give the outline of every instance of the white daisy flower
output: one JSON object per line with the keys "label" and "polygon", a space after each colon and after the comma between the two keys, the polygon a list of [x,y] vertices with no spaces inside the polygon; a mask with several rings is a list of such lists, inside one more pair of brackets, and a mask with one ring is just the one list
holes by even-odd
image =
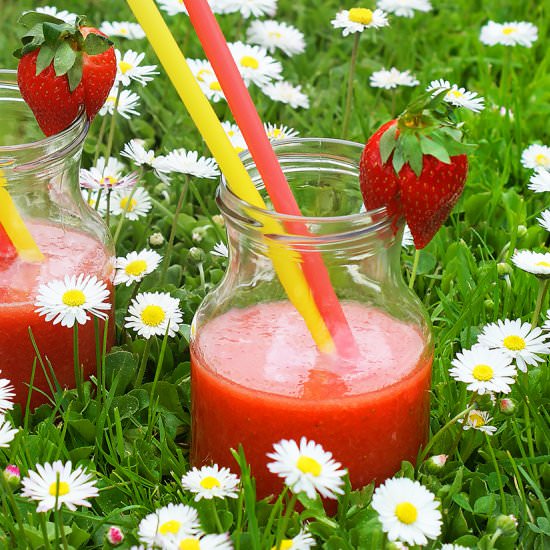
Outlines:
{"label": "white daisy flower", "polygon": [[70,511],[75,511],[77,506],[91,507],[88,499],[99,495],[95,480],[80,467],[72,471],[72,465],[71,460],[64,464],[59,460],[52,464],[48,463],[36,465],[36,471],[29,470],[28,477],[22,478],[22,496],[38,501],[37,512],[45,512],[57,506],[57,510],[64,504]]}
{"label": "white daisy flower", "polygon": [[462,418],[457,421],[463,425],[463,429],[466,431],[470,429],[478,430],[488,434],[488,435],[492,435],[498,429],[495,427],[488,424],[492,419],[488,412],[475,409],[469,411],[465,419]]}
{"label": "white daisy flower", "polygon": [[170,296],[168,293],[154,292],[146,292],[140,293],[131,301],[128,311],[129,315],[125,319],[125,327],[134,330],[138,335],[148,339],[154,336],[163,336],[167,333],[170,338],[176,334],[183,319],[182,313],[179,306],[179,300]]}
{"label": "white daisy flower", "polygon": [[406,248],[413,245],[414,244],[414,240],[412,234],[412,233],[407,223],[404,228],[404,230],[401,244],[403,248]]}
{"label": "white daisy flower", "polygon": [[146,216],[152,207],[152,203],[150,195],[144,188],[138,187],[130,189],[115,189],[112,193],[109,201],[111,214],[115,216],[124,215],[129,221],[135,221],[142,217]]}
{"label": "white daisy flower", "polygon": [[535,173],[531,176],[530,181],[528,188],[536,192],[550,192],[550,171],[543,169],[536,169]]}
{"label": "white daisy flower", "polygon": [[536,218],[540,226],[544,228],[546,231],[550,232],[550,209],[549,209],[542,211],[540,217]]}
{"label": "white daisy flower", "polygon": [[538,30],[536,26],[529,22],[508,22],[500,24],[490,20],[486,25],[482,27],[480,35],[480,40],[483,44],[491,46],[496,45],[514,46],[519,45],[530,48],[538,37]]}
{"label": "white daisy flower", "polygon": [[162,256],[156,252],[148,249],[145,249],[139,252],[133,251],[129,253],[124,257],[117,257],[115,261],[116,274],[114,280],[114,285],[124,284],[128,286],[135,282],[140,282],[146,275],[151,273],[157,268],[160,263]]}
{"label": "white daisy flower", "polygon": [[441,550],[471,550],[471,548],[469,547],[465,547],[461,545],[453,544],[443,544],[441,548]]}
{"label": "white daisy flower", "polygon": [[279,140],[291,138],[298,136],[299,132],[296,130],[280,124],[264,123],[264,128],[269,139],[272,140]]}
{"label": "white daisy flower", "polygon": [[11,422],[5,418],[4,414],[0,414],[0,448],[7,448],[11,442],[12,442],[19,430],[16,428],[14,428]]}
{"label": "white daisy flower", "polygon": [[543,333],[539,327],[531,328],[530,323],[524,323],[519,319],[513,320],[505,319],[504,321],[500,320],[485,326],[478,338],[478,342],[492,349],[498,349],[510,357],[516,362],[517,368],[523,372],[527,372],[527,365],[533,366],[544,361],[539,354],[550,354],[550,342],[548,342],[548,335]]}
{"label": "white daisy flower", "polygon": [[353,8],[349,10],[343,10],[337,13],[335,17],[331,22],[334,28],[343,28],[342,35],[346,36],[353,33],[362,32],[366,29],[374,28],[375,29],[384,27],[389,25],[386,13],[380,9],[371,10],[366,8]]}
{"label": "white daisy flower", "polygon": [[182,148],[171,151],[166,156],[158,157],[157,165],[157,169],[161,171],[182,173],[201,178],[213,179],[219,176],[220,172],[214,158],[200,157],[197,151],[188,151]]}
{"label": "white daisy flower", "polygon": [[448,90],[443,99],[447,102],[458,107],[463,107],[475,112],[479,112],[485,108],[483,97],[478,97],[478,93],[469,91],[462,87],[459,88],[456,84],[450,84],[450,82],[442,79],[432,81],[426,89],[428,92],[433,91],[435,95],[442,90]]}
{"label": "white daisy flower", "polygon": [[240,481],[239,477],[229,471],[229,469],[224,467],[220,468],[216,463],[211,466],[204,466],[199,469],[195,467],[183,476],[181,482],[183,488],[195,494],[195,501],[199,501],[203,498],[207,499],[218,498],[237,498],[238,494],[238,488]]}
{"label": "white daisy flower", "polygon": [[272,100],[290,105],[293,109],[302,108],[309,109],[309,97],[301,91],[301,85],[294,86],[288,82],[284,81],[277,81],[262,87],[262,92]]}
{"label": "white daisy flower", "polygon": [[156,71],[157,65],[140,65],[146,55],[143,52],[139,53],[132,50],[128,50],[123,54],[117,49],[115,49],[116,60],[117,64],[117,70],[115,86],[117,82],[126,87],[130,85],[131,81],[135,81],[144,86],[149,82],[153,80],[153,75],[160,74]]}
{"label": "white daisy flower", "polygon": [[550,276],[550,252],[543,253],[539,253],[527,250],[518,250],[512,256],[511,261],[519,268],[525,271],[536,275],[541,278],[546,278]]}
{"label": "white daisy flower", "polygon": [[422,12],[428,12],[432,10],[432,6],[430,0],[378,0],[377,5],[378,8],[394,15],[411,18],[415,15],[415,10]]}
{"label": "white daisy flower", "polygon": [[170,16],[174,16],[183,13],[188,14],[186,6],[182,0],[155,0],[161,10],[165,12]]}
{"label": "white daisy flower", "polygon": [[249,43],[256,44],[264,48],[272,54],[277,48],[287,55],[291,56],[305,52],[305,43],[304,34],[295,27],[286,23],[273,20],[254,20],[251,24],[247,31],[247,40]]}
{"label": "white daisy flower", "polygon": [[4,414],[7,410],[12,410],[14,406],[13,399],[15,396],[15,392],[14,387],[9,379],[2,378],[0,381],[0,414]]}
{"label": "white daisy flower", "polygon": [[100,280],[95,276],[80,274],[78,275],[67,276],[62,280],[54,280],[39,286],[35,303],[36,311],[40,316],[44,315],[47,322],[53,321],[54,325],[59,323],[63,326],[70,328],[76,323],[84,324],[91,318],[88,314],[104,319],[108,318],[106,312],[111,309],[111,305],[108,301],[110,293],[105,282]]}
{"label": "white daisy flower", "polygon": [[34,8],[33,7],[33,11],[46,14],[55,17],[64,21],[70,24],[74,24],[78,16],[77,14],[70,12],[66,10],[59,10],[53,6],[42,6]]}
{"label": "white daisy flower", "polygon": [[110,22],[105,21],[100,25],[99,30],[110,37],[121,37],[129,39],[141,39],[146,37],[145,33],[140,25],[137,23],[125,21],[119,22],[118,21]]}
{"label": "white daisy flower", "polygon": [[239,41],[228,44],[229,48],[241,75],[247,85],[253,83],[260,87],[266,86],[273,80],[281,80],[282,67],[281,63],[268,55],[265,49],[256,45],[248,45]]}
{"label": "white daisy flower", "polygon": [[178,537],[171,537],[170,546],[166,547],[172,549],[191,550],[233,550],[233,544],[228,533],[224,533],[222,534],[208,534],[182,535]]}
{"label": "white daisy flower", "polygon": [[316,542],[312,535],[303,529],[295,536],[291,539],[284,539],[280,542],[279,549],[284,550],[310,550],[316,547]]}
{"label": "white daisy flower", "polygon": [[200,525],[197,511],[188,505],[171,503],[158,509],[141,520],[138,529],[138,539],[148,547],[174,548],[173,541],[175,537],[194,536],[200,533]]}
{"label": "white daisy flower", "polygon": [[227,246],[223,242],[219,242],[214,245],[214,246],[211,252],[211,255],[221,257],[228,258],[229,254],[229,251]]}
{"label": "white daisy flower", "polygon": [[187,59],[188,65],[192,73],[197,81],[203,92],[209,100],[215,103],[225,99],[221,85],[217,78],[214,70],[209,61],[200,59]]}
{"label": "white daisy flower", "polygon": [[524,167],[530,169],[541,169],[550,170],[550,147],[545,145],[533,144],[522,151],[521,162]]}
{"label": "white daisy flower", "polygon": [[309,498],[315,498],[317,490],[324,498],[336,498],[336,494],[342,494],[343,477],[347,471],[340,469],[342,465],[334,460],[331,453],[324,450],[321,445],[302,437],[299,445],[293,440],[282,440],[274,445],[275,453],[268,453],[268,457],[275,461],[267,464],[269,471],[285,479],[285,483],[294,493],[305,492]]}
{"label": "white daisy flower", "polygon": [[403,71],[399,71],[397,68],[393,67],[388,70],[386,69],[382,69],[373,73],[370,78],[370,85],[376,88],[393,89],[399,86],[405,86],[412,87],[417,86],[419,82],[414,75],[411,74],[409,70]]}
{"label": "white daisy flower", "polygon": [[157,156],[153,150],[146,150],[144,146],[144,140],[138,139],[132,139],[127,143],[125,144],[120,154],[125,157],[130,159],[135,165],[143,167],[148,167],[152,169],[157,177],[158,177],[166,183],[170,180],[164,175],[164,173],[158,170],[159,160],[163,158],[161,156]]}
{"label": "white daisy flower", "polygon": [[137,182],[139,178],[136,172],[124,176],[122,172],[127,169],[119,160],[114,157],[110,157],[106,163],[104,157],[99,157],[95,166],[89,169],[80,169],[79,177],[81,186],[87,189],[107,189],[133,187]]}
{"label": "white daisy flower", "polygon": [[424,545],[428,543],[428,539],[435,539],[441,534],[442,515],[439,509],[439,503],[431,492],[418,482],[405,478],[393,478],[387,480],[375,490],[372,499],[372,507],[378,514],[384,532],[386,532],[390,541],[402,541],[410,545]]}
{"label": "white daisy flower", "polygon": [[104,104],[98,113],[100,116],[111,115],[114,113],[116,103],[116,111],[124,118],[129,120],[132,116],[139,115],[139,112],[135,109],[139,106],[140,98],[136,93],[123,89],[118,97],[118,102],[117,104],[118,84],[115,84],[111,90]]}
{"label": "white daisy flower", "polygon": [[231,143],[237,152],[239,153],[247,149],[248,147],[240,129],[237,125],[228,121],[223,121],[222,125]]}
{"label": "white daisy flower", "polygon": [[454,379],[468,384],[467,389],[476,392],[481,395],[493,392],[509,394],[511,384],[515,382],[516,369],[512,362],[513,358],[498,349],[490,349],[477,343],[471,349],[459,352],[452,362],[453,367],[448,372]]}
{"label": "white daisy flower", "polygon": [[272,17],[275,15],[277,7],[277,0],[224,0],[225,5],[223,9],[225,13],[240,12],[243,18],[267,16]]}

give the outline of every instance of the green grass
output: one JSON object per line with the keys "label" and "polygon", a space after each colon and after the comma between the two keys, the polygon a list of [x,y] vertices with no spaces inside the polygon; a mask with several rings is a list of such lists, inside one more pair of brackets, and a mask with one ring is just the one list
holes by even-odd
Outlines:
{"label": "green grass", "polygon": [[[433,321],[435,344],[429,454],[450,454],[445,469],[434,474],[425,463],[404,464],[401,474],[419,480],[441,500],[444,522],[441,538],[428,548],[439,548],[444,541],[482,549],[544,549],[550,544],[550,419],[548,411],[550,376],[546,361],[519,379],[511,394],[518,406],[512,415],[503,414],[488,401],[481,404],[492,412],[498,431],[491,438],[448,422],[467,407],[472,395],[450,377],[447,369],[458,351],[471,347],[484,324],[505,318],[531,321],[538,289],[536,278],[514,268],[499,276],[516,247],[544,251],[549,234],[536,224],[536,218],[546,206],[546,196],[527,190],[530,173],[519,163],[522,150],[534,142],[550,144],[550,53],[547,40],[549,18],[543,2],[532,0],[441,0],[433,12],[409,19],[392,17],[392,27],[361,37],[348,139],[363,142],[383,122],[400,112],[418,90],[378,91],[368,86],[369,75],[384,66],[411,70],[424,86],[437,77],[446,79],[484,95],[488,107],[479,115],[464,115],[469,141],[479,145],[470,158],[470,175],[461,200],[429,246],[421,251],[415,289]],[[24,421],[16,411],[12,418],[23,427],[14,445],[0,452],[0,466],[16,462],[24,472],[38,463],[59,459],[82,463],[98,474],[100,493],[92,508],[62,515],[69,543],[72,548],[109,548],[103,537],[106,526],[121,525],[127,534],[122,549],[137,543],[136,528],[141,518],[163,504],[193,500],[178,484],[188,467],[189,421],[189,357],[186,330],[168,341],[159,367],[162,342],[154,339],[143,385],[134,384],[145,343],[120,331],[116,349],[105,356],[105,383],[86,384],[84,403],[72,393],[55,395],[56,407],[43,407]],[[253,98],[263,119],[298,129],[302,136],[340,137],[353,36],[344,38],[329,23],[342,3],[281,0],[277,18],[292,23],[306,34],[307,53],[283,61],[285,79],[302,86],[311,99],[310,110],[295,110],[272,102],[253,89]],[[193,247],[209,252],[220,237],[208,217],[218,211],[214,200],[215,182],[202,180],[199,187],[207,212],[191,195],[183,206],[170,265],[164,284],[152,274],[139,289],[168,291],[180,300],[187,329],[205,293],[220,281],[226,261],[188,251]],[[181,146],[210,155],[162,69],[160,75],[145,88],[133,88],[142,96],[141,115],[128,121],[117,119],[112,150],[116,154],[133,137],[142,138],[160,154]],[[390,548],[370,503],[372,486],[359,491],[347,491],[334,518],[327,518],[317,503],[303,500],[304,512],[290,516],[288,535],[296,534],[301,521],[308,521],[321,549]],[[232,532],[236,548],[272,548],[281,510],[267,502],[256,502],[245,471],[243,495],[238,500],[216,503],[223,529]],[[53,517],[47,516],[49,547],[33,504],[3,490],[0,505],[0,548],[55,548]],[[124,223],[117,245],[117,256],[146,247],[151,234],[158,231],[167,237],[173,222],[173,209],[185,180],[175,180],[168,189],[147,173],[145,184],[156,201],[151,214],[143,223]],[[539,27],[539,39],[531,49],[482,46],[478,39],[480,27],[489,19],[500,22],[526,19]],[[0,66],[16,68],[17,14],[38,3],[1,0]],[[89,14],[92,23],[132,19],[125,2],[57,0],[56,7]],[[187,57],[203,57],[186,17],[167,19],[178,41],[187,43]],[[89,167],[96,152],[105,153],[106,143],[97,141],[101,119],[94,122],[84,150],[83,166]],[[244,39],[244,27],[235,15],[219,18],[229,40]],[[147,64],[158,63],[152,49],[142,41],[125,43],[122,39],[116,43],[123,50],[145,48]],[[120,327],[132,289],[120,288],[117,294],[117,320]],[[499,531],[498,516],[513,513],[519,524],[507,532]],[[198,506],[205,529],[215,532],[212,510],[205,505]],[[409,251],[402,251],[403,277],[409,278],[413,259]],[[502,117],[491,109],[491,105],[510,107],[514,118]],[[220,119],[231,119],[225,103],[214,105]],[[201,242],[192,239],[198,227],[205,228]],[[156,367],[161,378],[153,388]],[[550,306],[545,297],[542,313]]]}

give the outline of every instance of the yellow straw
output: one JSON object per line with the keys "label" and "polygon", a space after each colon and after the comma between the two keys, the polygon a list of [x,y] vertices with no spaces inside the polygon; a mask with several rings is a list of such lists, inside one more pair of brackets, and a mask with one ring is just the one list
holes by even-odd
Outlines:
{"label": "yellow straw", "polygon": [[[232,191],[241,199],[258,208],[266,209],[266,205],[233,147],[211,105],[201,90],[176,42],[153,0],[126,0],[147,36],[150,43],[194,122],[220,167]],[[269,256],[289,299],[302,316],[317,346],[322,352],[329,353],[334,352],[334,343],[323,319],[320,314],[299,264],[297,254],[286,247],[268,241]],[[263,224],[265,233],[282,234],[283,230],[281,225],[273,220],[267,218]]]}
{"label": "yellow straw", "polygon": [[18,253],[19,257],[25,261],[34,262],[39,262],[44,260],[44,256],[39,249],[35,241],[21,217],[11,197],[6,188],[6,179],[2,170],[0,168],[0,224],[4,229],[10,240]]}

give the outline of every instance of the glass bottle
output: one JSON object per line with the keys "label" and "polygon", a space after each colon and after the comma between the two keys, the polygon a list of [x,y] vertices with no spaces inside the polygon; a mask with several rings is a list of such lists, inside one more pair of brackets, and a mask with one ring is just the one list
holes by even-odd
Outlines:
{"label": "glass bottle", "polygon": [[[216,198],[227,227],[229,258],[227,271],[219,286],[206,297],[193,319],[191,349],[192,418],[192,464],[235,465],[229,450],[242,444],[256,480],[260,498],[280,490],[282,481],[266,470],[267,454],[280,439],[309,439],[319,443],[349,470],[352,485],[358,488],[374,480],[381,482],[399,469],[402,460],[415,461],[420,446],[427,440],[429,414],[429,393],[433,348],[430,323],[419,299],[404,283],[400,264],[402,225],[388,218],[384,209],[364,213],[358,178],[358,167],[363,145],[338,140],[309,138],[274,142],[274,148],[303,215],[309,235],[288,234],[289,222],[297,219],[253,208],[234,195],[222,179]],[[357,356],[347,357],[319,352],[300,315],[288,300],[271,263],[267,243],[271,239],[304,254],[320,253],[359,350]],[[286,234],[264,235],[260,221],[267,218],[286,228]],[[266,193],[251,157],[243,156],[244,163],[259,191]]]}
{"label": "glass bottle", "polygon": [[[40,285],[74,275],[94,275],[112,288],[114,250],[106,225],[93,209],[85,202],[80,192],[79,177],[80,160],[89,124],[83,111],[64,132],[44,138],[30,110],[21,97],[17,84],[15,71],[0,71],[0,182],[3,200],[10,204],[36,244],[43,258],[30,257],[25,249],[17,251],[6,235],[0,218],[0,365],[2,376],[10,379],[15,388],[17,402],[25,407],[31,382],[33,387],[30,399],[31,409],[47,400],[43,393],[50,394],[55,382],[49,370],[50,365],[61,388],[75,386],[73,343],[73,330],[51,322],[36,313],[35,302]],[[103,322],[96,325],[92,320],[79,327],[79,358],[85,378],[96,369],[96,329],[101,343]],[[30,332],[41,357],[34,365],[36,355]],[[43,370],[49,373],[49,384]]]}

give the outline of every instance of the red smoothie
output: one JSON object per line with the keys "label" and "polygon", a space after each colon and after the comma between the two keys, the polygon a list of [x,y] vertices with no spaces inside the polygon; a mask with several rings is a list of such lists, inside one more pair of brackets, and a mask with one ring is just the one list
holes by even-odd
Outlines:
{"label": "red smoothie", "polygon": [[[30,326],[42,358],[50,360],[61,387],[74,387],[73,346],[73,329],[47,322],[36,313],[34,304],[39,286],[54,279],[62,279],[67,275],[89,274],[105,280],[112,292],[111,273],[113,264],[103,244],[86,234],[45,223],[28,223],[28,227],[45,258],[44,262],[36,263],[24,262],[18,259],[0,259],[0,361],[1,377],[9,378],[15,387],[17,402],[25,407],[35,354],[29,335]],[[96,352],[94,324],[91,320],[79,327],[79,355],[86,378],[96,370]],[[34,386],[50,394],[49,388],[39,363],[37,363]],[[31,402],[31,410],[39,404],[46,402],[46,397],[33,390]],[[104,323],[100,323],[101,331]]]}
{"label": "red smoothie", "polygon": [[258,304],[244,309],[233,309],[201,327],[191,349],[193,430],[191,460],[194,465],[214,463],[236,469],[229,449],[242,444],[257,481],[258,496],[263,497],[280,491],[283,480],[268,472],[266,453],[271,452],[273,444],[284,438],[298,441],[303,435],[321,445],[349,470],[352,484],[356,489],[373,481],[380,483],[398,471],[402,460],[415,461],[420,446],[426,441],[429,417],[429,394],[432,356],[430,348],[416,328],[395,319],[381,311],[352,302],[342,304],[360,351],[360,357],[353,362],[319,354],[302,318],[288,302]]}

